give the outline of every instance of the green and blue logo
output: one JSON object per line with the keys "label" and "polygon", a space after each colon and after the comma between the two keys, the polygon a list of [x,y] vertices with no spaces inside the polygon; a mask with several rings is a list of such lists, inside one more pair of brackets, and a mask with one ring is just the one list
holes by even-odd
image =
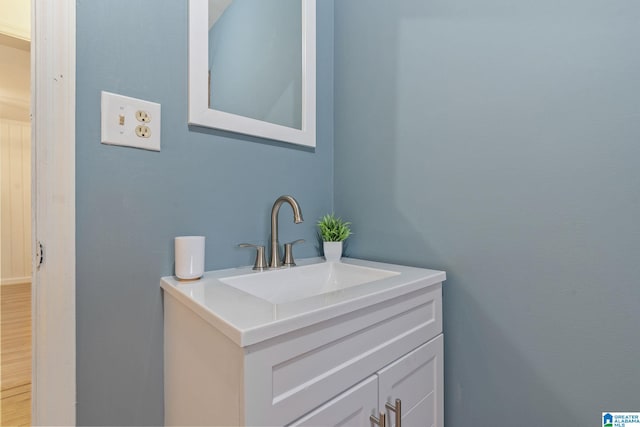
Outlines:
{"label": "green and blue logo", "polygon": [[612,414],[608,413],[605,413],[603,416],[603,427],[612,427],[613,425],[613,418]]}
{"label": "green and blue logo", "polygon": [[640,412],[602,412],[602,427],[640,427]]}

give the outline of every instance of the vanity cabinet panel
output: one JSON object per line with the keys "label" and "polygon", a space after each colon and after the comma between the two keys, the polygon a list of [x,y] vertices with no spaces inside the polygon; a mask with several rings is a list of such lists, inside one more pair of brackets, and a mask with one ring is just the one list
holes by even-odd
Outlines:
{"label": "vanity cabinet panel", "polygon": [[384,409],[386,401],[394,405],[395,399],[401,399],[402,405],[402,427],[408,427],[443,426],[444,403],[443,398],[443,334],[439,336],[392,363],[378,372],[379,384],[379,406],[387,415],[387,426],[395,426],[395,415],[390,409]]}
{"label": "vanity cabinet panel", "polygon": [[442,403],[442,283],[434,283],[401,295],[246,346],[239,345],[206,320],[206,310],[194,311],[181,300],[166,292],[164,301],[165,425],[286,426],[371,426],[370,415],[387,412],[388,426],[393,425],[394,413],[385,410],[385,402],[402,399],[404,426],[443,426]]}
{"label": "vanity cabinet panel", "polygon": [[441,285],[439,284],[317,325],[267,342],[247,347],[245,359],[245,404],[247,408],[245,422],[249,425],[283,425],[305,414],[436,336],[442,332],[441,299]]}
{"label": "vanity cabinet panel", "polygon": [[182,426],[241,425],[243,421],[242,414],[243,410],[241,397],[242,393],[242,369],[243,353],[241,348],[233,345],[228,338],[205,322],[194,312],[174,298],[166,298],[164,302],[164,391],[165,425]]}
{"label": "vanity cabinet panel", "polygon": [[374,375],[343,393],[317,409],[293,423],[287,427],[319,426],[336,427],[340,426],[367,427],[371,427],[370,415],[374,413],[378,402],[378,378]]}

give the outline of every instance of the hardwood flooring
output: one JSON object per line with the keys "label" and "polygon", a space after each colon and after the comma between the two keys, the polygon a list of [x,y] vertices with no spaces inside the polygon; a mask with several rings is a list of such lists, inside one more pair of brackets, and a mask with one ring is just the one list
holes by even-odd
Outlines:
{"label": "hardwood flooring", "polygon": [[32,362],[31,353],[31,283],[0,286],[0,407],[0,426],[29,426],[31,419],[31,366]]}

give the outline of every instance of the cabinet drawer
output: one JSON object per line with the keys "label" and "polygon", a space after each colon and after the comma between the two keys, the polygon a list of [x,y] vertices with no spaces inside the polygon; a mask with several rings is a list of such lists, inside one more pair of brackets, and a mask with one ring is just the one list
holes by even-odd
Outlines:
{"label": "cabinet drawer", "polygon": [[441,302],[441,284],[437,284],[377,305],[360,310],[247,348],[245,362],[245,407],[252,409],[246,413],[246,424],[283,425],[302,416],[402,356],[441,333],[442,329]]}

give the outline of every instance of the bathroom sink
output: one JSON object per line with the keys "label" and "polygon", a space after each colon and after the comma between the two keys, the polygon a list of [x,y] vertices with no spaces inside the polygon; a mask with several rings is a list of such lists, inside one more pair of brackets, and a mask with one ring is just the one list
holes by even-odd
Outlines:
{"label": "bathroom sink", "polygon": [[337,262],[321,263],[291,268],[253,273],[245,275],[219,278],[219,280],[228,285],[274,304],[281,304],[299,300],[310,297],[334,292],[391,277],[401,274],[396,271],[368,267]]}
{"label": "bathroom sink", "polygon": [[175,298],[241,347],[249,346],[268,339],[362,309],[391,301],[412,300],[411,294],[432,287],[438,287],[446,277],[446,272],[344,257],[339,263],[328,263],[319,258],[296,259],[298,266],[260,272],[254,271],[251,266],[209,271],[199,280],[182,281],[173,276],[161,278],[161,285],[166,295]]}

